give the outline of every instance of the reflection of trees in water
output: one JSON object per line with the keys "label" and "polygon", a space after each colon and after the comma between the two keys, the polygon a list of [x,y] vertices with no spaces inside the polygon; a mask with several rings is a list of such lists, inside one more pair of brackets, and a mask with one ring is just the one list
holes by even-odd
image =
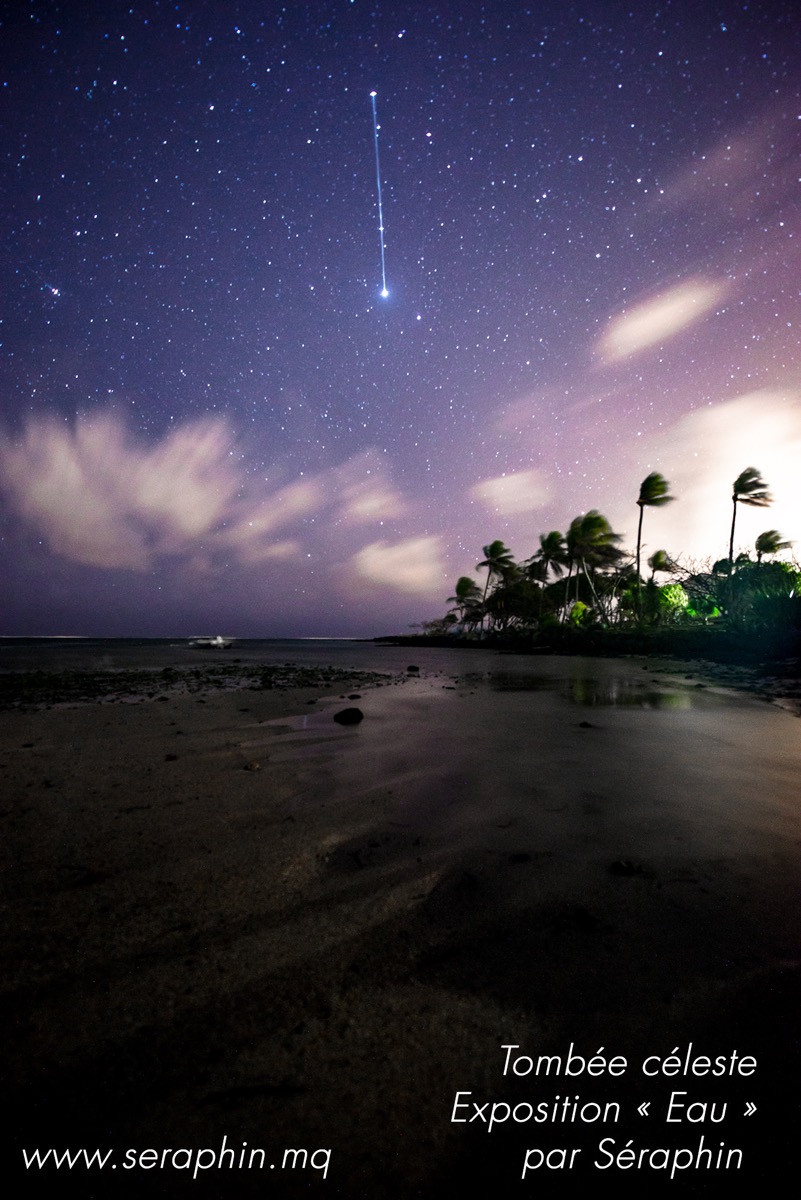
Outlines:
{"label": "reflection of trees in water", "polygon": [[590,676],[564,679],[532,673],[498,672],[489,677],[475,673],[462,676],[462,683],[475,686],[488,682],[493,690],[507,692],[536,691],[558,691],[574,704],[585,706],[620,706],[656,709],[688,709],[694,702],[694,694],[685,690],[671,691],[650,689],[638,681],[619,676],[604,678]]}
{"label": "reflection of trees in water", "polygon": [[574,678],[566,681],[564,688],[565,693],[572,702],[584,706],[625,706],[630,707],[683,709],[691,707],[693,700],[691,693],[680,691],[657,691],[643,687],[641,683],[618,676],[613,676],[605,679],[593,678]]}

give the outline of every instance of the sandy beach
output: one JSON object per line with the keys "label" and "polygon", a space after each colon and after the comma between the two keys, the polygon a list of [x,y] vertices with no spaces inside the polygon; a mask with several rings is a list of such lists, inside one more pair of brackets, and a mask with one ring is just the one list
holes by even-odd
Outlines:
{"label": "sandy beach", "polygon": [[[166,667],[127,686],[119,667],[95,660],[95,696],[34,694],[2,713],[4,1091],[16,1114],[3,1152],[3,1175],[24,1171],[23,1152],[88,1148],[114,1152],[104,1167],[30,1167],[27,1185],[57,1197],[79,1176],[82,1195],[440,1196],[472,1179],[498,1196],[589,1183],[722,1194],[735,1182],[771,1186],[791,1164],[799,1110],[799,761],[801,722],[772,705],[638,662],[375,650],[374,665],[264,672],[248,655],[223,680],[218,663]],[[536,1074],[517,1057],[566,1056],[626,1058],[622,1073]],[[655,1150],[697,1149],[699,1138],[742,1157],[708,1167],[702,1157],[673,1180]],[[724,1075],[686,1066],[700,1057],[727,1059]],[[637,1165],[610,1160],[629,1144],[648,1151]],[[335,723],[333,714],[355,706],[364,714],[356,726]],[[646,1070],[675,1054],[683,1069]],[[619,1108],[604,1121],[582,1104]],[[554,1118],[556,1096],[579,1105]]]}

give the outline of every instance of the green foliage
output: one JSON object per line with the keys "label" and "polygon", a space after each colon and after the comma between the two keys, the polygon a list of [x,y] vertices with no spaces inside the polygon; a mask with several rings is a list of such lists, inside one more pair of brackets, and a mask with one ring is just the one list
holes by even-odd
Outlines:
{"label": "green foliage", "polygon": [[773,556],[781,550],[789,548],[792,543],[788,541],[781,540],[781,536],[777,530],[769,530],[758,535],[755,544],[755,548],[757,555],[757,562],[761,563],[763,556],[766,555]]}
{"label": "green foliage", "polygon": [[[702,572],[684,570],[663,549],[655,550],[647,560],[652,574],[646,582],[640,577],[641,522],[645,507],[660,507],[673,501],[666,478],[654,471],[643,480],[637,501],[640,511],[636,555],[626,555],[619,547],[620,537],[596,508],[573,519],[565,536],[555,530],[539,536],[539,548],[518,567],[509,548],[499,538],[483,547],[484,557],[476,568],[487,572],[483,590],[471,576],[460,576],[449,602],[453,607],[441,622],[428,622],[429,631],[467,633],[488,622],[491,631],[540,630],[567,623],[575,628],[673,625],[714,620],[734,629],[801,628],[801,572],[786,562],[762,561],[791,546],[776,530],[767,530],[755,540],[756,562],[745,552],[734,558],[733,545],[738,503],[763,508],[773,501],[757,469],[750,466],[735,479],[732,491],[733,508],[729,555]],[[655,577],[659,572],[672,576],[671,581],[659,586]]]}
{"label": "green foliage", "polygon": [[741,503],[754,507],[766,507],[772,503],[772,498],[767,489],[768,485],[761,477],[758,470],[752,467],[748,467],[738,476],[733,485],[733,494],[732,499],[737,503]]}
{"label": "green foliage", "polygon": [[652,472],[642,482],[637,502],[638,506],[662,506],[673,501],[674,497],[669,494],[669,484],[662,475],[657,472]]}
{"label": "green foliage", "polygon": [[801,613],[801,574],[790,563],[776,561],[769,563],[749,563],[741,567],[729,582],[729,596],[728,615],[731,623],[737,627],[753,630],[780,627],[797,627]]}
{"label": "green foliage", "polygon": [[709,597],[700,596],[687,603],[688,605],[685,611],[687,616],[692,619],[697,619],[705,623],[709,620],[720,617],[722,613],[715,600]]}
{"label": "green foliage", "polygon": [[679,582],[658,587],[659,606],[660,612],[666,621],[676,621],[683,612],[687,610],[689,603],[689,597],[683,586]]}
{"label": "green foliage", "polygon": [[571,626],[578,627],[582,627],[590,623],[592,615],[592,610],[583,601],[579,600],[572,605],[569,615],[569,622]]}
{"label": "green foliage", "polygon": [[772,498],[767,489],[768,485],[761,477],[758,470],[752,467],[748,467],[734,480],[732,495],[733,508],[729,547],[729,553],[730,573],[733,569],[734,555],[734,537],[738,503],[753,507],[766,507],[772,503]]}

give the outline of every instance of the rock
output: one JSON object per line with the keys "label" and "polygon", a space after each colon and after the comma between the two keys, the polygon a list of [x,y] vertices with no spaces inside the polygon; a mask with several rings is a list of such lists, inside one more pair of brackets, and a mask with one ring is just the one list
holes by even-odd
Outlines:
{"label": "rock", "polygon": [[408,665],[407,668],[407,673],[419,673],[420,669],[417,665]]}
{"label": "rock", "polygon": [[342,725],[355,725],[361,722],[364,716],[363,712],[358,707],[350,707],[333,714],[333,720]]}

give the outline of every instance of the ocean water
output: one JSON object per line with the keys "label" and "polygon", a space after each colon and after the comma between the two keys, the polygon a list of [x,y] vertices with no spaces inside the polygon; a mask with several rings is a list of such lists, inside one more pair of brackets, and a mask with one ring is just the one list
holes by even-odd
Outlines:
{"label": "ocean water", "polygon": [[0,638],[0,671],[61,670],[93,671],[195,666],[207,664],[275,664],[288,662],[309,666],[331,666],[364,670],[405,670],[408,665],[415,664],[426,670],[449,670],[455,656],[469,655],[472,664],[475,657],[489,661],[498,657],[494,651],[458,651],[384,646],[368,641],[329,639],[239,639],[227,650],[192,648],[184,638]]}
{"label": "ocean water", "polygon": [[236,639],[228,649],[198,648],[181,639],[106,638],[0,638],[0,672],[85,672],[195,668],[205,666],[294,665],[304,667],[330,667],[434,679],[444,688],[452,686],[501,693],[556,693],[577,707],[625,707],[655,709],[685,709],[720,704],[719,693],[708,693],[697,680],[666,677],[663,665],[642,659],[600,658],[510,653],[476,647],[393,646],[369,641],[338,639]]}

